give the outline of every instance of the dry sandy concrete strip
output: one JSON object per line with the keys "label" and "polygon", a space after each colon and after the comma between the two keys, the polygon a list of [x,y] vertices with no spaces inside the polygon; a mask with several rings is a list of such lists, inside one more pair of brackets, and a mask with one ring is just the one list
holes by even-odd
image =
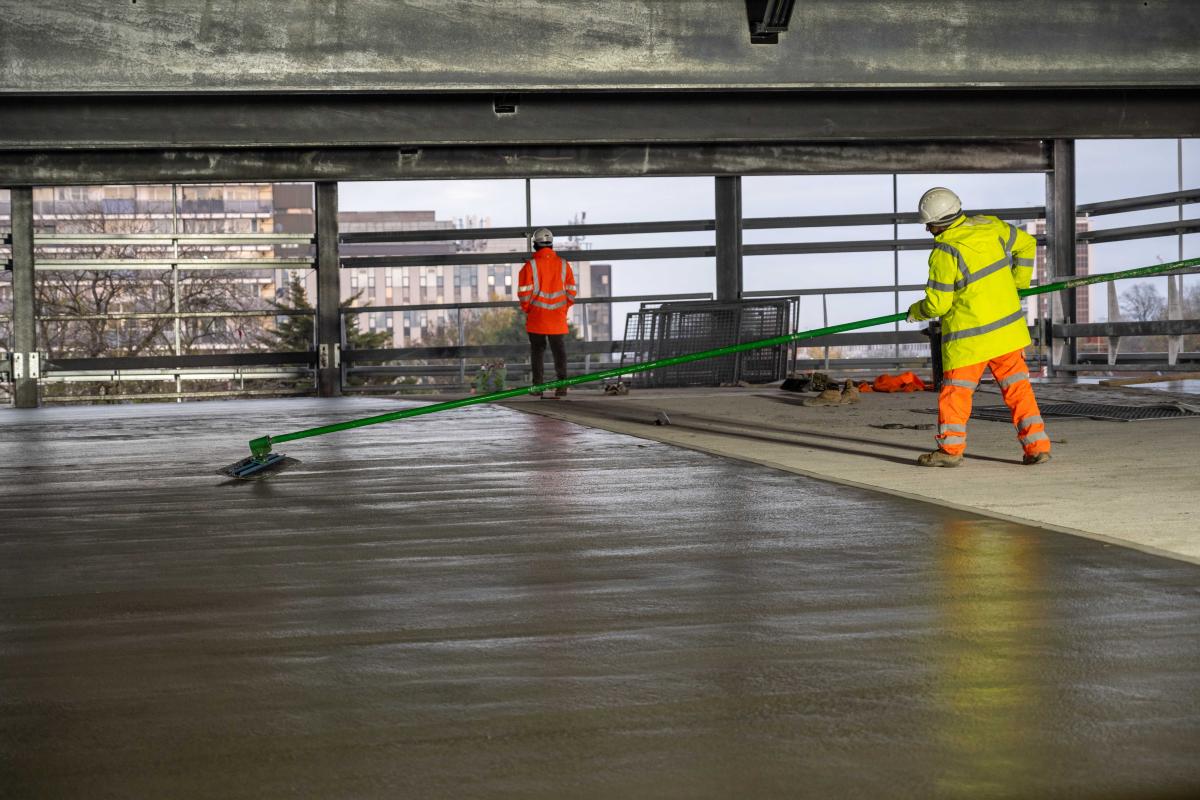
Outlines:
{"label": "dry sandy concrete strip", "polygon": [[[859,404],[833,407],[804,407],[801,395],[770,388],[635,390],[627,396],[573,394],[566,401],[522,400],[510,404],[515,408],[851,485],[1109,542],[1200,564],[1200,418],[1130,422],[1110,422],[1086,419],[1054,420],[1047,425],[1053,445],[1053,461],[1036,467],[1023,467],[1012,424],[975,420],[970,423],[966,463],[957,469],[925,469],[914,466],[916,456],[933,448],[933,430],[887,429],[880,425],[930,425],[937,417],[920,411],[937,407],[935,394],[864,394]],[[1082,391],[1093,402],[1145,403],[1156,395],[1140,390],[1038,387],[1041,401],[1077,399]],[[976,401],[982,405],[1001,405],[1001,398],[982,389]],[[668,427],[653,424],[660,410],[672,420]]]}

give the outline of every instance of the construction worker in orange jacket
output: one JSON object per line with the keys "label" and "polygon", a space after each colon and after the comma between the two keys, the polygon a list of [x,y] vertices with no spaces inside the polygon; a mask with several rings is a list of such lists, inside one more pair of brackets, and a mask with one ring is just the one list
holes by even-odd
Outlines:
{"label": "construction worker in orange jacket", "polygon": [[938,449],[920,456],[917,463],[923,466],[957,467],[962,461],[974,392],[986,368],[990,369],[1010,410],[1026,466],[1044,463],[1050,459],[1050,444],[1030,381],[1022,350],[1032,342],[1017,290],[1030,286],[1037,243],[1028,233],[993,216],[964,216],[959,197],[949,189],[935,186],[924,194],[919,203],[919,219],[935,237],[924,298],[909,308],[908,322],[942,318],[943,384],[939,397]]}
{"label": "construction worker in orange jacket", "polygon": [[[526,329],[531,349],[532,380],[535,385],[544,382],[544,354],[548,343],[551,349],[557,380],[567,378],[567,361],[565,347],[565,337],[568,332],[567,315],[578,291],[570,263],[554,252],[552,231],[541,227],[533,233],[534,253],[521,269],[518,282],[518,297],[521,309],[526,316]],[[566,386],[555,389],[555,397],[566,397]],[[534,396],[542,397],[542,391],[533,391]]]}

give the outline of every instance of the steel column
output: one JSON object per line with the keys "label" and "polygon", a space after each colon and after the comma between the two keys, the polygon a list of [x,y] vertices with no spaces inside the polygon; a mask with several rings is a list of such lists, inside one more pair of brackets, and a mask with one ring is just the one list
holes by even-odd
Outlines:
{"label": "steel column", "polygon": [[[1075,275],[1077,267],[1076,260],[1075,141],[1070,139],[1055,139],[1052,171],[1048,173],[1046,187],[1048,276],[1055,282]],[[1054,293],[1050,306],[1053,322],[1076,323],[1076,290]],[[1059,344],[1051,339],[1051,355],[1048,370],[1062,363],[1076,363],[1076,340],[1072,338]]]}
{"label": "steel column", "polygon": [[36,408],[38,404],[38,384],[39,360],[36,350],[34,251],[33,246],[33,210],[32,187],[11,188],[12,254],[13,273],[12,280],[13,304],[12,333],[12,349],[14,380],[14,407],[19,408]]}
{"label": "steel column", "polygon": [[716,300],[720,302],[735,302],[740,300],[743,287],[741,176],[717,176],[715,180],[716,275]]}
{"label": "steel column", "polygon": [[338,248],[338,184],[334,182],[318,182],[315,186],[317,271],[317,297],[318,395],[322,397],[332,397],[341,395],[340,366],[340,355],[342,343],[342,331],[340,306],[340,276]]}

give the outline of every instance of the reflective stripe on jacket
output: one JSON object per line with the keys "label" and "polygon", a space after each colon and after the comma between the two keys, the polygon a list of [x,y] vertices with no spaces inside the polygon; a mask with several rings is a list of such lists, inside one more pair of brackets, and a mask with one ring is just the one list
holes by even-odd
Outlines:
{"label": "reflective stripe on jacket", "polygon": [[564,334],[568,332],[567,313],[577,293],[574,274],[568,261],[558,255],[549,247],[538,250],[522,267],[518,281],[518,297],[522,310],[526,315],[526,330],[531,333],[550,334]]}
{"label": "reflective stripe on jacket", "polygon": [[935,238],[934,248],[929,257],[929,274],[924,299],[912,305],[910,311],[914,319],[923,320],[942,317],[943,369],[952,369],[987,361],[998,356],[1022,349],[1031,343],[1026,320],[1017,291],[1030,285],[1037,242],[1030,234],[995,217],[979,215],[971,217],[961,216]]}

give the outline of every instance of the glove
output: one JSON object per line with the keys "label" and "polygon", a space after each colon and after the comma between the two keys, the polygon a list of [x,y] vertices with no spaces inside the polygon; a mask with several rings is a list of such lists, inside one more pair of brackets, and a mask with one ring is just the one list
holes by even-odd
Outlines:
{"label": "glove", "polygon": [[905,321],[909,323],[920,322],[914,316],[911,308],[907,313]]}

